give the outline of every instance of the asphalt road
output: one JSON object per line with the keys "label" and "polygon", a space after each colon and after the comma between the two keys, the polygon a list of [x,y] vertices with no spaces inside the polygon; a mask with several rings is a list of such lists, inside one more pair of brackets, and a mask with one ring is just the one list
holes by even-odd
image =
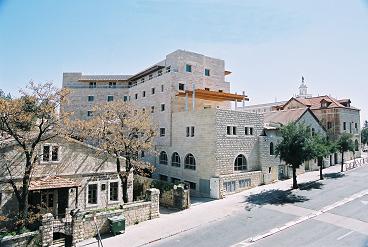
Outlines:
{"label": "asphalt road", "polygon": [[365,166],[346,173],[342,176],[338,174],[332,175],[322,181],[311,182],[302,185],[300,190],[286,191],[276,190],[243,198],[247,203],[244,210],[219,221],[215,221],[198,228],[162,240],[150,245],[156,247],[173,247],[230,246],[238,247],[247,246],[273,246],[304,246],[313,247],[364,246],[368,247],[368,167]]}

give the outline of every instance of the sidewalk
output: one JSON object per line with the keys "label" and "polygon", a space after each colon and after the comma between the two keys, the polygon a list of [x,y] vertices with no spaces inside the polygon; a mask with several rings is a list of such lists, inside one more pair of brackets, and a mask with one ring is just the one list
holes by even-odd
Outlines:
{"label": "sidewalk", "polygon": [[[292,179],[281,181],[275,183],[257,187],[232,195],[228,196],[224,199],[211,201],[205,203],[197,204],[186,210],[168,214],[161,214],[159,218],[144,222],[137,225],[129,226],[124,234],[118,235],[114,237],[103,239],[104,246],[140,246],[154,242],[199,227],[208,223],[220,220],[231,215],[240,210],[244,210],[246,206],[246,197],[250,195],[273,189],[284,190],[290,189],[292,185]],[[313,171],[302,174],[297,177],[299,183],[314,181],[319,179],[319,171]],[[337,165],[329,167],[323,170],[324,174],[340,172],[341,165]],[[98,246],[95,239],[90,239],[80,243],[76,246]],[[354,160],[346,162],[350,165]]]}

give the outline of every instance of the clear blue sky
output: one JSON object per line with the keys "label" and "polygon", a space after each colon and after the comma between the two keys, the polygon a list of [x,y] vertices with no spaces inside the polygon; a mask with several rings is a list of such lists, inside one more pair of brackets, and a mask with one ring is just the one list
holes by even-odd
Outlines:
{"label": "clear blue sky", "polygon": [[163,59],[166,54],[177,49],[189,50],[224,59],[227,68],[234,73],[227,79],[232,82],[232,92],[239,92],[245,90],[253,103],[261,103],[287,99],[297,92],[301,76],[305,77],[311,93],[315,95],[329,94],[339,98],[351,98],[354,105],[362,109],[361,120],[368,119],[368,106],[367,102],[368,80],[368,0],[231,0],[181,0],[112,1],[38,0],[0,0],[0,88],[7,92],[14,94],[29,81],[52,81],[61,87],[62,73],[77,71],[93,74],[131,74]]}

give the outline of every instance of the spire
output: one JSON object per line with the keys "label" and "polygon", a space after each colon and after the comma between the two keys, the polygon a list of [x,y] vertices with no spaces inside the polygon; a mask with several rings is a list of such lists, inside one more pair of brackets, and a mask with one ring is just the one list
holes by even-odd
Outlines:
{"label": "spire", "polygon": [[301,85],[299,87],[299,95],[297,95],[297,97],[306,98],[311,97],[310,93],[309,95],[308,92],[308,88],[305,82],[305,80],[304,76],[302,76]]}

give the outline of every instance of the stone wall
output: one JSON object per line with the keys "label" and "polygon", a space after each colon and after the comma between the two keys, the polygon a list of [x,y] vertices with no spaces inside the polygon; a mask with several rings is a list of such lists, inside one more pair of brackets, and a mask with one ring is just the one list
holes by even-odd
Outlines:
{"label": "stone wall", "polygon": [[[259,185],[263,184],[263,175],[261,171],[254,171],[252,172],[247,172],[237,173],[226,175],[221,175],[219,178],[220,194],[220,198],[226,197],[224,196],[230,194],[231,194],[243,191],[253,187],[259,186]],[[230,191],[226,189],[225,183],[230,183],[230,187],[234,185],[234,190]],[[243,187],[241,187],[241,183],[239,182],[242,180],[247,182],[242,184]]]}
{"label": "stone wall", "polygon": [[37,231],[33,231],[35,232],[28,232],[20,235],[12,236],[7,236],[1,239],[0,242],[0,246],[3,247],[20,247],[37,246],[39,240],[41,240],[38,238],[39,232]]}

